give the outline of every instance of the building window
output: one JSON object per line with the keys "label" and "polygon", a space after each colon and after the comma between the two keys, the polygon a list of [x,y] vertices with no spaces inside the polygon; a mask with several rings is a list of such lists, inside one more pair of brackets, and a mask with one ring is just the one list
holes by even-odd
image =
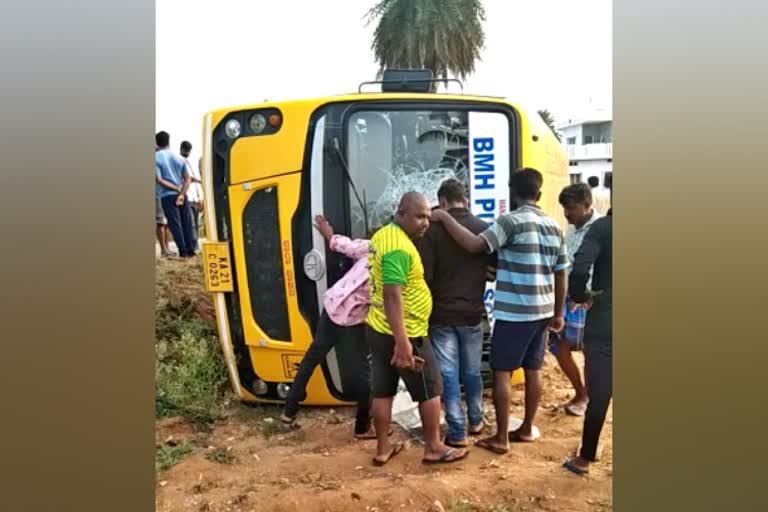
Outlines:
{"label": "building window", "polygon": [[612,189],[612,172],[605,172],[604,175],[603,182],[605,187],[609,189]]}
{"label": "building window", "polygon": [[576,137],[570,137],[566,139],[566,144],[571,145],[575,145],[576,143]]}
{"label": "building window", "polygon": [[569,166],[573,167],[578,166],[579,162],[577,161],[569,161]]}
{"label": "building window", "polygon": [[582,175],[581,173],[578,173],[574,174],[570,174],[570,183],[572,184],[581,183],[581,179]]}
{"label": "building window", "polygon": [[585,135],[584,138],[584,144],[592,144],[593,142],[593,136],[589,135]]}

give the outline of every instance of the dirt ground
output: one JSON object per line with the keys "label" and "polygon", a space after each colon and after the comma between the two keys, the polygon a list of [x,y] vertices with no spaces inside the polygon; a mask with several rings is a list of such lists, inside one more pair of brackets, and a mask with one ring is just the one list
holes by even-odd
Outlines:
{"label": "dirt ground", "polygon": [[[612,511],[612,408],[604,429],[598,463],[594,464],[589,477],[579,477],[563,469],[560,463],[579,446],[582,420],[566,415],[556,407],[570,396],[569,383],[548,354],[544,374],[545,394],[536,422],[543,436],[534,444],[513,444],[509,455],[499,456],[475,447],[466,460],[446,466],[423,466],[420,445],[411,445],[384,467],[378,468],[370,464],[376,441],[357,441],[352,438],[352,408],[307,408],[302,411],[299,430],[286,430],[278,422],[279,408],[234,405],[228,415],[209,432],[198,431],[179,417],[156,422],[157,443],[187,440],[195,447],[192,454],[157,477],[156,512],[196,511],[359,512],[417,511],[436,510],[434,502],[439,501],[446,511]],[[517,387],[513,395],[512,416],[523,417],[522,387]],[[409,435],[396,428],[393,438],[407,440]],[[493,408],[486,396],[486,410],[492,418]]]}

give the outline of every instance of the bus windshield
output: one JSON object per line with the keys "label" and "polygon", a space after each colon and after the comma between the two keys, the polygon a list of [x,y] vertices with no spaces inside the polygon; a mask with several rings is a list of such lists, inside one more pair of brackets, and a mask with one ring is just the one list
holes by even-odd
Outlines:
{"label": "bus windshield", "polygon": [[[433,205],[437,205],[437,188],[442,181],[448,178],[455,178],[468,185],[469,175],[468,112],[445,110],[365,110],[353,113],[348,119],[346,128],[348,161],[350,177],[365,201],[368,218],[368,226],[375,229],[385,224],[390,220],[402,194],[408,191],[416,191],[425,194]],[[365,216],[359,202],[352,199],[350,203],[352,237],[365,238]]]}

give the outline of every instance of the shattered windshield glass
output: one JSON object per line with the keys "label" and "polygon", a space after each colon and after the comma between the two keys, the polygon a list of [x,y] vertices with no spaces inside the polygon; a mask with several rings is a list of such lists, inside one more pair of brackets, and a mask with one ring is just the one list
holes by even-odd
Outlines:
{"label": "shattered windshield glass", "polygon": [[[452,176],[468,186],[469,179],[468,113],[464,111],[410,111],[360,111],[349,117],[347,147],[350,176],[366,206],[369,227],[375,229],[389,222],[400,198],[405,192],[416,191],[425,194],[433,205],[437,205],[437,190],[441,182]],[[352,236],[365,238],[365,215],[358,201],[353,199],[350,204],[352,223]]]}

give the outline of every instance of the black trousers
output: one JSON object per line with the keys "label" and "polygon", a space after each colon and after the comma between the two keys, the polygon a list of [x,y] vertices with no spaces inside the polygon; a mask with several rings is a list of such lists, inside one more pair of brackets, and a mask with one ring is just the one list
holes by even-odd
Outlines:
{"label": "black trousers", "polygon": [[289,416],[295,416],[299,409],[299,402],[306,400],[306,386],[315,369],[322,361],[333,347],[342,340],[350,340],[354,346],[358,348],[359,371],[353,390],[354,398],[357,403],[357,410],[355,428],[355,433],[362,434],[370,427],[370,381],[371,373],[368,355],[368,348],[365,338],[365,328],[364,324],[348,327],[340,326],[334,323],[324,310],[319,322],[313,341],[302,359],[286,400],[285,414]]}
{"label": "black trousers", "polygon": [[599,296],[587,315],[584,336],[585,376],[589,401],[585,415],[580,456],[588,461],[595,461],[599,439],[612,396],[612,313],[611,298]]}

